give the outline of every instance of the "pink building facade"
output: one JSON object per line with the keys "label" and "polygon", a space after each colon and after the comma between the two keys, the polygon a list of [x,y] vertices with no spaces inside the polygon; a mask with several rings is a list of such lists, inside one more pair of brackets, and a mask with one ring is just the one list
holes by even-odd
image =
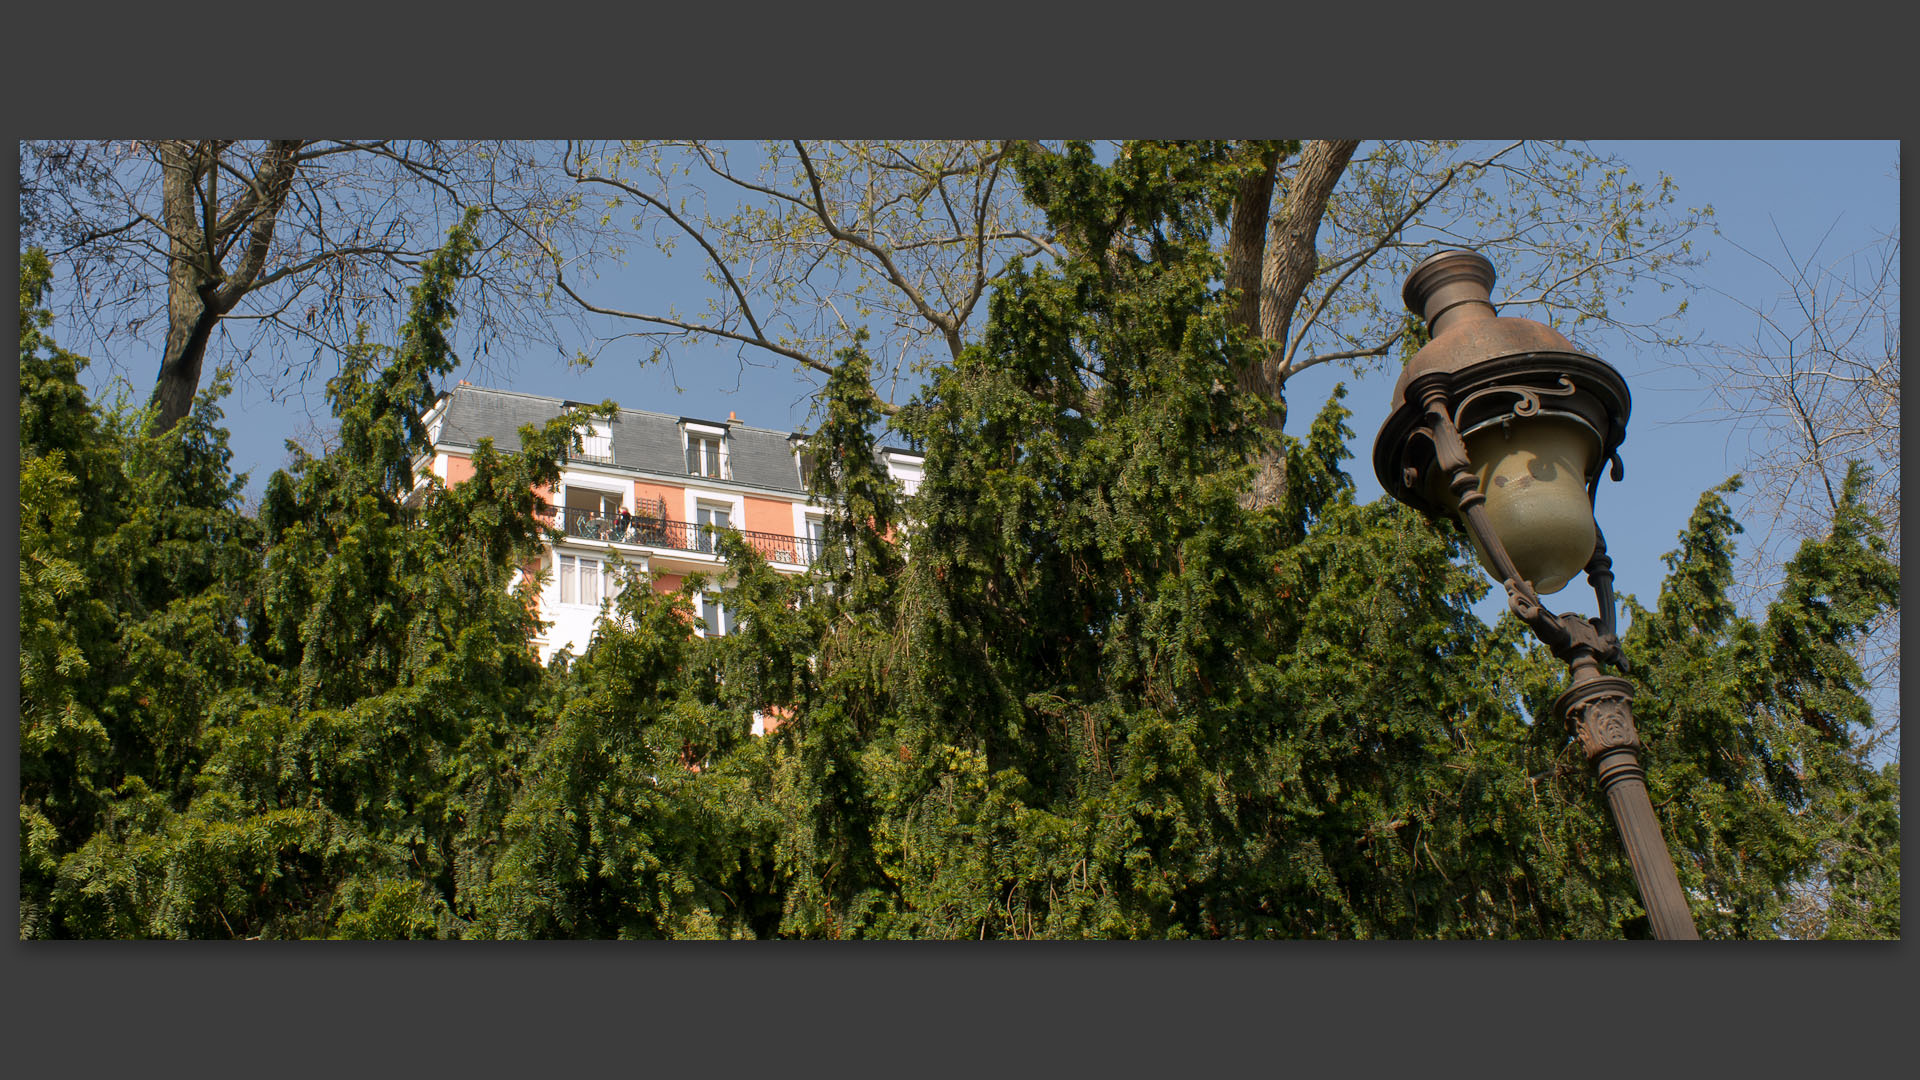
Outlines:
{"label": "pink building facade", "polygon": [[[583,448],[565,463],[557,489],[539,493],[560,536],[547,542],[526,573],[544,576],[538,602],[543,631],[532,641],[544,663],[562,648],[583,652],[601,621],[601,604],[644,574],[659,592],[678,591],[689,574],[702,574],[712,583],[700,600],[698,633],[723,635],[735,629],[725,599],[727,571],[713,541],[716,530],[734,530],[779,572],[803,574],[818,553],[825,510],[807,496],[804,434],[752,427],[733,417],[721,422],[623,408],[616,418],[582,427]],[[520,426],[545,424],[582,403],[461,384],[444,393],[424,418],[432,445],[430,459],[417,465],[452,486],[472,476],[471,456],[487,437],[500,452],[518,450]],[[907,495],[919,487],[922,455],[886,448],[879,457]]]}

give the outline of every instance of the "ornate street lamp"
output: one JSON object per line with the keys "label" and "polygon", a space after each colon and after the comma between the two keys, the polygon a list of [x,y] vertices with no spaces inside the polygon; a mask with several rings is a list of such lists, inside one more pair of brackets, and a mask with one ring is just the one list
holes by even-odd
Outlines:
{"label": "ornate street lamp", "polygon": [[[1463,524],[1489,574],[1506,588],[1511,609],[1571,669],[1571,687],[1553,704],[1556,718],[1572,725],[1596,771],[1624,843],[1654,934],[1661,939],[1698,939],[1696,930],[1648,796],[1631,711],[1632,683],[1600,672],[1602,662],[1626,669],[1616,635],[1611,563],[1592,511],[1603,466],[1610,461],[1615,482],[1624,475],[1617,450],[1623,440],[1631,402],[1625,381],[1608,363],[1576,349],[1562,335],[1541,323],[1498,315],[1489,299],[1495,276],[1492,264],[1477,252],[1440,251],[1414,267],[1403,289],[1407,308],[1427,321],[1432,339],[1409,361],[1394,390],[1394,408],[1374,444],[1374,469],[1385,491],[1431,518],[1447,513]],[[1597,596],[1601,615],[1591,620],[1547,610],[1539,596],[1557,592],[1583,569]]]}

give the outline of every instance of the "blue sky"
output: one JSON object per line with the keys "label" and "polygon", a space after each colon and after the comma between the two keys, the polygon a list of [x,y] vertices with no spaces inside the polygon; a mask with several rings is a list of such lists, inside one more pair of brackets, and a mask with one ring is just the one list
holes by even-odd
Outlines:
{"label": "blue sky", "polygon": [[[1691,298],[1686,333],[1708,340],[1737,342],[1751,338],[1753,317],[1722,293],[1757,306],[1780,292],[1778,279],[1734,244],[1774,259],[1805,258],[1818,248],[1823,261],[1860,249],[1899,226],[1895,142],[1658,142],[1595,142],[1594,150],[1619,154],[1646,183],[1670,173],[1684,204],[1713,206],[1718,232],[1695,240],[1708,258],[1696,276],[1703,289]],[[1631,383],[1634,411],[1624,452],[1626,481],[1602,484],[1598,514],[1614,557],[1618,589],[1652,604],[1665,569],[1661,563],[1701,494],[1740,469],[1749,449],[1734,425],[1719,415],[1697,373],[1674,364],[1675,357],[1639,343],[1620,340],[1599,350]],[[762,355],[745,369],[733,348],[680,349],[672,369],[639,365],[640,348],[613,346],[587,371],[545,357],[489,358],[484,369],[470,363],[456,376],[493,386],[582,400],[616,399],[626,406],[720,419],[731,411],[755,426],[796,429],[809,426],[810,395],[817,384],[793,373],[789,363]],[[241,387],[227,403],[236,470],[250,472],[253,493],[285,458],[284,439],[328,418],[317,385],[301,399],[273,401],[257,388]],[[1304,372],[1289,384],[1290,429],[1304,428],[1338,381],[1347,382],[1356,438],[1349,467],[1363,502],[1381,495],[1370,469],[1370,444],[1385,414],[1394,373],[1357,378],[1328,366]],[[623,272],[618,287],[649,299],[651,308],[701,306],[703,284],[691,257],[666,261],[647,251]],[[120,366],[146,392],[153,361],[129,355]],[[1578,583],[1549,601],[1590,611],[1591,598]],[[1480,610],[1491,618],[1504,604],[1491,595]],[[112,370],[104,363],[91,372],[96,385]]]}

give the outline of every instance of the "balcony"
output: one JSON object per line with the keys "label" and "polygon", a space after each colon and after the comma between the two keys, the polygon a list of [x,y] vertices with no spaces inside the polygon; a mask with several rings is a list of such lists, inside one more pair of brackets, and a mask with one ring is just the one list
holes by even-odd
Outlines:
{"label": "balcony", "polygon": [[[663,505],[647,506],[648,515],[632,517],[624,531],[616,519],[592,508],[566,508],[543,504],[541,518],[551,527],[575,539],[659,550],[718,555],[717,528],[666,519]],[[819,542],[810,538],[748,530],[728,529],[769,562],[793,565],[811,565],[819,553]]]}

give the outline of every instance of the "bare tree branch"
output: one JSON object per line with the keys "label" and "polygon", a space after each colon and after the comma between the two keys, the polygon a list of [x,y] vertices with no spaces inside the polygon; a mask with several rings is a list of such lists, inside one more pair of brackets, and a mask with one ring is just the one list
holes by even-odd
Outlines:
{"label": "bare tree branch", "polygon": [[569,146],[566,171],[580,193],[605,193],[597,208],[582,200],[566,224],[575,228],[599,210],[600,227],[610,227],[615,214],[634,210],[628,233],[647,236],[665,251],[686,242],[698,249],[716,290],[704,315],[646,311],[596,296],[573,272],[569,249],[553,237],[544,239],[556,294],[584,313],[658,328],[635,335],[660,342],[711,339],[756,347],[819,374],[831,370],[833,352],[858,328],[872,332],[871,351],[899,374],[927,338],[940,338],[946,358],[957,356],[994,275],[1011,255],[1057,249],[1025,220],[1031,215],[1000,183],[1006,144],[981,142],[762,144],[755,175],[735,166],[746,150],[696,143],[627,143],[604,147]]}
{"label": "bare tree branch", "polygon": [[[113,369],[121,342],[153,343],[161,354],[162,422],[194,394],[205,348],[268,349],[302,340],[330,352],[351,343],[356,326],[370,316],[395,320],[416,262],[435,246],[465,204],[490,207],[469,306],[483,342],[501,334],[523,341],[552,340],[554,320],[541,310],[540,285],[525,251],[503,247],[505,218],[554,216],[540,147],[503,143],[409,143],[380,140],[152,141],[23,143],[27,157],[40,164],[20,239],[55,252],[60,273],[53,297],[81,343]],[[249,328],[244,341],[219,332],[220,322],[238,316]],[[302,293],[308,295],[307,319],[279,318]]]}
{"label": "bare tree branch", "polygon": [[[1861,461],[1873,470],[1862,497],[1881,523],[1880,539],[1897,563],[1901,544],[1901,380],[1900,237],[1894,233],[1861,250],[1829,260],[1820,255],[1826,237],[1805,255],[1797,254],[1775,230],[1780,256],[1766,256],[1735,243],[1734,247],[1772,272],[1782,291],[1772,300],[1757,302],[1729,296],[1753,318],[1752,337],[1743,343],[1713,343],[1699,361],[1704,379],[1718,398],[1720,415],[1733,420],[1747,440],[1743,513],[1752,528],[1739,584],[1749,604],[1772,593],[1779,568],[1800,540],[1827,534],[1840,503],[1840,487],[1850,462]],[[1888,612],[1853,647],[1875,697],[1878,729],[1873,752],[1898,751],[1899,711],[1892,702],[1898,688],[1900,628],[1897,612]]]}

